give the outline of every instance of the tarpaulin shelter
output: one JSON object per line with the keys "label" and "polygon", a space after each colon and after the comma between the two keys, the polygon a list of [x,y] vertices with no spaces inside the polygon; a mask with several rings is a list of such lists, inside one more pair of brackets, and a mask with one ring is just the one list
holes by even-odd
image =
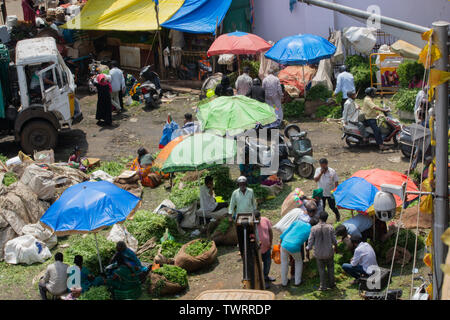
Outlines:
{"label": "tarpaulin shelter", "polygon": [[[341,208],[350,210],[354,210],[372,215],[374,214],[374,210],[373,205],[376,193],[380,190],[382,184],[390,184],[400,186],[405,182],[407,182],[407,191],[418,191],[417,187],[412,180],[405,175],[399,172],[379,169],[373,169],[369,170],[360,170],[353,174],[350,178],[339,184],[333,194],[337,205]],[[411,202],[419,196],[413,194],[409,194],[406,199],[407,203]],[[396,195],[394,195],[398,209],[402,204],[402,199]]]}
{"label": "tarpaulin shelter", "polygon": [[185,0],[181,8],[168,20],[161,24],[163,27],[189,33],[209,33],[216,34],[216,27],[220,25],[230,7],[232,0]]}

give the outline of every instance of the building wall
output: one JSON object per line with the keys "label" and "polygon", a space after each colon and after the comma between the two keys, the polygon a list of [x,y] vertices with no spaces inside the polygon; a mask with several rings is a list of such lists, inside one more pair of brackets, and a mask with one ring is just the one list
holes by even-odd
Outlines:
{"label": "building wall", "polygon": [[[344,15],[327,9],[311,6],[301,3],[297,3],[292,13],[289,10],[289,0],[255,0],[255,22],[254,33],[268,40],[276,41],[284,37],[300,33],[310,33],[322,36],[326,38],[330,27],[336,29],[353,26],[363,26],[363,24],[350,17]],[[406,21],[427,27],[431,27],[432,22],[438,20],[450,20],[450,1],[445,0],[334,0],[333,2],[359,9],[366,10],[369,5],[375,4],[380,6],[382,15]]]}

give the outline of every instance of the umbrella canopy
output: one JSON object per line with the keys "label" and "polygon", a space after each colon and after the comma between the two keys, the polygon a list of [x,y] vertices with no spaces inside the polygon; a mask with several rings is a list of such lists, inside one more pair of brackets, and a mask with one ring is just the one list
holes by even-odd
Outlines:
{"label": "umbrella canopy", "polygon": [[274,108],[266,104],[242,95],[236,96],[225,96],[219,97],[209,102],[199,106],[197,116],[201,124],[201,130],[223,135],[227,134],[232,135],[236,135],[253,128],[259,123],[263,126],[272,123],[277,120]]}
{"label": "umbrella canopy", "polygon": [[276,42],[270,50],[265,53],[265,57],[284,65],[298,65],[315,64],[319,62],[320,60],[329,58],[334,55],[336,48],[335,46],[325,39],[319,36],[308,34],[301,34],[303,35],[298,35],[286,37]]}
{"label": "umbrella canopy", "polygon": [[230,139],[226,139],[218,136],[207,133],[197,133],[191,135],[181,136],[174,139],[163,148],[153,163],[152,170],[157,171],[161,171],[167,173],[201,170],[212,167],[216,165],[225,163],[227,159],[233,158],[236,154],[236,142]]}
{"label": "umbrella canopy", "polygon": [[[358,171],[338,186],[333,194],[337,204],[341,208],[357,211],[370,214],[374,214],[373,204],[376,193],[380,190],[382,184],[391,184],[401,186],[403,182],[407,182],[407,191],[418,191],[418,189],[414,182],[405,175],[399,172],[379,169],[372,169],[370,170],[362,170]],[[416,199],[419,196],[411,194],[407,196],[406,202],[408,203]],[[400,208],[402,204],[402,199],[396,195],[394,195],[398,208]]]}
{"label": "umbrella canopy", "polygon": [[213,43],[207,52],[208,56],[211,56],[223,54],[234,54],[239,55],[244,54],[253,55],[262,52],[266,51],[273,46],[260,37],[253,34],[244,32],[237,31],[235,32],[229,33],[219,36]]}
{"label": "umbrella canopy", "polygon": [[133,214],[140,202],[139,198],[109,182],[104,181],[94,182],[88,181],[72,186],[64,191],[60,198],[47,210],[40,220],[41,224],[55,232],[58,235],[64,235],[78,233],[86,233],[99,230],[105,227],[124,221]]}

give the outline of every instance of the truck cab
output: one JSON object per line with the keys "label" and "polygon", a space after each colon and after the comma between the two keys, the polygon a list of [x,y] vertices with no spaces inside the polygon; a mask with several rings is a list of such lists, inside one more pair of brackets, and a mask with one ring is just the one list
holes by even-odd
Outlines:
{"label": "truck cab", "polygon": [[15,64],[9,62],[8,69],[8,82],[2,82],[3,106],[5,111],[1,120],[2,113],[0,111],[0,133],[14,135],[16,141],[20,143],[22,150],[26,153],[47,149],[55,149],[57,142],[58,132],[71,129],[73,125],[81,121],[82,117],[79,101],[75,97],[75,91],[76,87],[72,73],[59,53],[54,38],[46,37],[19,41],[16,46],[16,53]]}

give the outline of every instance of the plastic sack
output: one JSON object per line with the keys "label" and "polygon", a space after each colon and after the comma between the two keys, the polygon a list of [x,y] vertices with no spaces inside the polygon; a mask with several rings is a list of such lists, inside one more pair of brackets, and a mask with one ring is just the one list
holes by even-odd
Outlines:
{"label": "plastic sack", "polygon": [[116,243],[120,241],[124,241],[126,243],[127,247],[136,252],[138,248],[138,240],[130,233],[128,231],[123,225],[115,224],[111,230],[107,238],[107,240],[111,241]]}
{"label": "plastic sack", "polygon": [[53,180],[54,175],[53,172],[44,169],[34,164],[32,164],[26,168],[20,180],[24,184],[29,186],[38,197],[39,199],[44,200],[48,200],[54,197],[56,191],[55,188],[55,183]]}
{"label": "plastic sack", "polygon": [[90,174],[91,180],[101,181],[99,180],[105,181],[109,181],[107,182],[113,183],[114,181],[113,177],[107,173],[102,170],[97,170]]}
{"label": "plastic sack", "polygon": [[351,27],[346,29],[344,33],[344,37],[352,44],[356,51],[363,53],[367,53],[371,52],[374,47],[376,43],[376,38],[375,29],[371,29],[362,27]]}
{"label": "plastic sack", "polygon": [[229,65],[233,63],[234,61],[235,55],[233,54],[220,54],[218,60],[218,64],[225,65]]}
{"label": "plastic sack", "polygon": [[40,242],[34,237],[31,235],[24,235],[16,238],[7,242],[4,250],[5,252],[5,262],[12,264],[16,264],[23,263],[29,265],[37,262],[42,263],[51,257],[50,251],[44,243]]}
{"label": "plastic sack", "polygon": [[164,235],[160,238],[160,242],[162,243],[166,241],[170,240],[174,241],[175,239],[169,232],[168,228],[166,228]]}
{"label": "plastic sack", "polygon": [[281,233],[282,233],[295,221],[299,220],[302,210],[298,208],[296,208],[291,210],[278,221],[273,227],[275,229]]}
{"label": "plastic sack", "polygon": [[34,223],[36,224],[31,224],[25,225],[22,229],[22,234],[25,235],[31,235],[37,239],[39,241],[43,242],[50,249],[52,249],[57,243],[57,237],[53,232],[48,229],[44,228],[40,223]]}
{"label": "plastic sack", "polygon": [[281,264],[281,254],[280,245],[273,245],[273,248],[271,253],[271,257],[275,264]]}

